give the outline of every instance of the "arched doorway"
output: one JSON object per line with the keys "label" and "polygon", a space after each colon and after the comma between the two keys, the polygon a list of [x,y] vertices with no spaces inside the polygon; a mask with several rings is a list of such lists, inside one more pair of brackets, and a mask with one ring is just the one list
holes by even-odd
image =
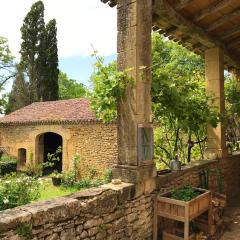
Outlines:
{"label": "arched doorway", "polygon": [[[63,146],[63,141],[62,136],[56,133],[51,132],[47,132],[47,133],[42,134],[37,137],[36,142],[37,146],[36,147],[37,150],[36,155],[38,163],[44,163],[49,162],[48,157],[49,154],[53,154],[56,153],[56,152],[58,148]],[[44,167],[43,171],[43,175],[47,175],[51,173],[56,170],[59,172],[62,172],[62,152],[55,154],[54,156],[59,158],[59,161],[53,161],[54,165],[50,166]]]}

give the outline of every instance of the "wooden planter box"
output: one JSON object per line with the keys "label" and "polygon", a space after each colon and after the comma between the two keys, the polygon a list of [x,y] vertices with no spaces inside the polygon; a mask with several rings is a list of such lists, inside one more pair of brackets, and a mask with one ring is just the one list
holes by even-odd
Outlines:
{"label": "wooden planter box", "polygon": [[188,240],[193,239],[189,235],[189,224],[191,221],[205,212],[208,211],[208,220],[210,226],[211,220],[211,215],[212,197],[211,192],[203,189],[194,188],[201,193],[200,195],[190,201],[183,201],[179,200],[171,199],[171,191],[163,194],[158,195],[157,200],[157,216],[165,217],[166,218],[179,221],[184,223],[184,238],[180,238],[176,236],[178,238],[171,238],[168,234],[168,238],[163,239],[181,239]]}
{"label": "wooden planter box", "polygon": [[[163,231],[163,240],[184,240],[184,238],[182,237],[177,236],[177,235],[174,231],[170,230],[165,230],[167,231]],[[189,240],[195,240],[195,235],[193,234],[189,236]]]}

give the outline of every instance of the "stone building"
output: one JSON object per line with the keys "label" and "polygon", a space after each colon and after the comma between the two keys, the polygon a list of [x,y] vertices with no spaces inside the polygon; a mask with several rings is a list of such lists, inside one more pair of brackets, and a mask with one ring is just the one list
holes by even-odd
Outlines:
{"label": "stone building", "polygon": [[79,154],[81,159],[80,164],[81,171],[86,172],[93,168],[101,172],[107,168],[111,168],[113,164],[117,162],[117,128],[115,124],[104,124],[96,118],[90,108],[89,101],[85,99],[76,99],[72,100],[67,100],[47,102],[37,102],[16,111],[0,119],[0,146],[6,149],[10,155],[17,157],[18,161],[18,168],[22,168],[31,158],[36,163],[41,163],[47,160],[47,154],[55,152],[58,147],[62,146],[62,152],[60,155],[60,160],[55,167],[60,170],[67,170],[71,165],[71,159],[75,154]]}

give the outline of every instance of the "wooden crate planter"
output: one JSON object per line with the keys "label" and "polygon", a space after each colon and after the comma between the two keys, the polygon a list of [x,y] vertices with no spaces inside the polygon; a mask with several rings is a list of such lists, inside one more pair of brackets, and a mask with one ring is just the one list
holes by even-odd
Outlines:
{"label": "wooden crate planter", "polygon": [[[197,188],[193,188],[195,189],[201,193],[200,195],[190,201],[186,201],[176,200],[171,198],[171,191],[158,195],[156,201],[156,206],[157,216],[165,217],[166,218],[179,221],[184,223],[184,238],[181,238],[185,240],[190,240],[189,233],[189,223],[194,219],[199,216],[203,213],[207,211],[208,211],[208,214],[209,226],[211,222],[211,208],[212,196],[210,191],[202,189]],[[175,238],[178,239],[180,238]]]}
{"label": "wooden crate planter", "polygon": [[[170,230],[166,230],[164,231],[163,232],[163,236],[162,236],[163,238],[161,239],[166,240],[184,240],[184,238],[182,237],[176,236],[178,235],[174,232],[176,231]],[[195,240],[196,236],[193,234],[192,233],[189,237],[189,240]]]}

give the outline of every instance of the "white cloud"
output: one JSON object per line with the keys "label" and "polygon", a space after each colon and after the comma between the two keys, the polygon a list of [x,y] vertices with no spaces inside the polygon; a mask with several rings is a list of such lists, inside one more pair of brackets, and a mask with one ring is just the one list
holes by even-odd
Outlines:
{"label": "white cloud", "polygon": [[[117,33],[116,26],[116,9],[112,9],[107,5],[103,4],[100,0],[43,0],[45,7],[45,22],[52,18],[56,18],[58,30],[58,39],[59,57],[67,57],[79,55],[86,56],[90,55],[92,52],[91,43],[94,47],[101,55],[110,55],[116,52],[116,37]],[[20,29],[24,18],[31,6],[36,1],[32,0],[0,0],[1,11],[0,18],[0,36],[8,37],[11,50],[16,57],[20,49],[21,36]]]}

